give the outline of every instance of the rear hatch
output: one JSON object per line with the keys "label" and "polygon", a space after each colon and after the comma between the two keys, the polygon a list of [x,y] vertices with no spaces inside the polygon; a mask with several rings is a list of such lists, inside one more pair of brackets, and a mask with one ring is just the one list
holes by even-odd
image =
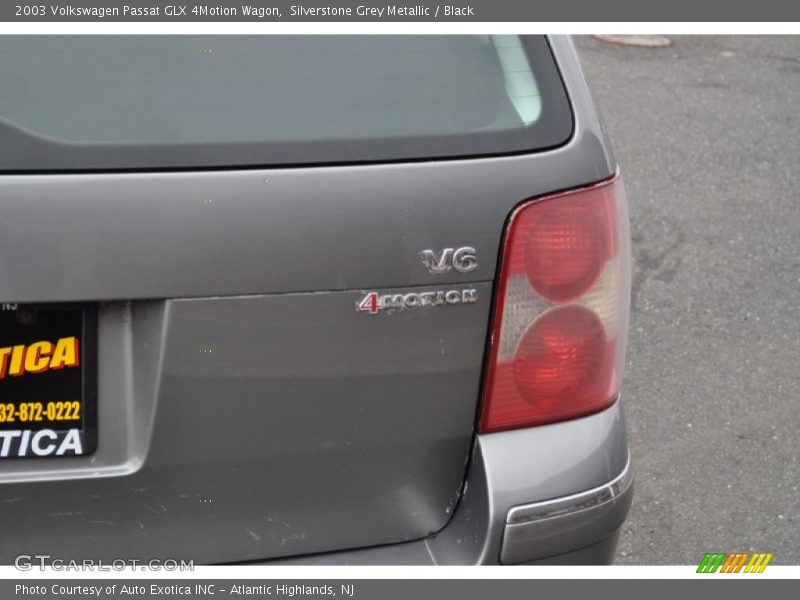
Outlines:
{"label": "rear hatch", "polygon": [[428,536],[446,526],[459,498],[472,443],[498,247],[509,210],[525,198],[606,176],[591,161],[575,165],[572,180],[558,151],[574,132],[570,104],[546,38],[513,36],[437,37],[13,37],[0,38],[0,79],[5,82],[0,107],[0,322],[0,469],[0,562],[8,563],[23,550],[45,551],[58,558],[183,558],[206,562],[235,562],[401,542]]}

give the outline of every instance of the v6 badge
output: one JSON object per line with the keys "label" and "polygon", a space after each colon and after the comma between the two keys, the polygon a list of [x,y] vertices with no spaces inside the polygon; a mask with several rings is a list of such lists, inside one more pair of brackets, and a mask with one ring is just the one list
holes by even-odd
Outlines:
{"label": "v6 badge", "polygon": [[478,266],[478,261],[475,248],[470,246],[455,248],[445,248],[438,256],[434,250],[426,249],[420,253],[422,260],[429,272],[436,274],[442,274],[452,270],[465,274],[475,270]]}

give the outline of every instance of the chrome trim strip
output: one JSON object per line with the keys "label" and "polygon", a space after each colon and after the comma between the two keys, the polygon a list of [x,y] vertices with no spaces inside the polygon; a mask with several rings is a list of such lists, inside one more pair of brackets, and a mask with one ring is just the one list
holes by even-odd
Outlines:
{"label": "chrome trim strip", "polygon": [[521,524],[563,515],[595,507],[615,499],[622,495],[630,486],[633,480],[633,473],[629,456],[624,469],[615,479],[601,486],[586,491],[563,497],[514,507],[509,510],[506,524]]}

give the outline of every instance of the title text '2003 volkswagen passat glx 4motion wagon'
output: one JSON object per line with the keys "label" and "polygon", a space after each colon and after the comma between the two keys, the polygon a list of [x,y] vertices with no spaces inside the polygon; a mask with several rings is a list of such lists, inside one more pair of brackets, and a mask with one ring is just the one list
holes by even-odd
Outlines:
{"label": "title text '2003 volkswagen passat glx 4motion wagon'", "polygon": [[7,36],[0,46],[0,281],[0,563],[9,564],[19,553],[44,553],[61,560],[178,557],[202,563],[267,562],[437,564],[609,562],[631,500],[631,472],[619,394],[629,314],[629,238],[625,199],[617,169],[569,38],[487,36],[244,36]]}

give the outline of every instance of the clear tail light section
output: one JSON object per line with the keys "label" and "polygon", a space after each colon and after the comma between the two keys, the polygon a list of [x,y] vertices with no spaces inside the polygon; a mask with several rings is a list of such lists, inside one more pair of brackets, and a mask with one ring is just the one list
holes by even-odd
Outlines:
{"label": "clear tail light section", "polygon": [[624,191],[619,174],[611,179],[595,185],[528,201],[514,210],[506,229],[494,307],[488,367],[486,373],[479,430],[484,433],[561,421],[587,415],[610,406],[617,398],[624,364],[630,300],[630,249],[627,208]]}

